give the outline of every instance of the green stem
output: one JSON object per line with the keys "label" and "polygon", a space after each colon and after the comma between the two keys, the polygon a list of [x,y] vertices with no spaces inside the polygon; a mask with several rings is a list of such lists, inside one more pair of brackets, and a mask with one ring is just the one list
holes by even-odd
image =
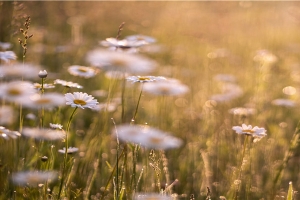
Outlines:
{"label": "green stem", "polygon": [[70,125],[73,118],[78,107],[75,107],[75,108],[72,113],[70,117],[67,125],[65,141],[65,151],[63,165],[61,181],[58,195],[58,200],[60,199],[61,194],[62,190],[65,177],[66,167],[66,166],[68,155],[67,150],[68,152],[68,134],[70,129]]}
{"label": "green stem", "polygon": [[143,82],[142,85],[138,100],[135,111],[134,115],[131,121],[131,123],[132,125],[135,121],[137,114],[140,102],[143,90]]}

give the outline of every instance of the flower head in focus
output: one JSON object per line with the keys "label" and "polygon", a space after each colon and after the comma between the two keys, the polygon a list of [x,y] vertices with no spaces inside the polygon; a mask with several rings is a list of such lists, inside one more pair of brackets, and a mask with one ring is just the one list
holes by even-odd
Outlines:
{"label": "flower head in focus", "polygon": [[266,135],[266,130],[264,128],[260,128],[256,126],[254,127],[253,127],[250,125],[242,124],[242,126],[233,126],[232,129],[238,134],[242,134],[251,136],[255,138],[259,138],[260,139],[266,136],[267,134]]}
{"label": "flower head in focus", "polygon": [[75,92],[73,93],[69,93],[65,94],[66,104],[71,106],[72,107],[78,107],[83,109],[85,108],[89,108],[91,109],[95,107],[98,103],[98,102],[93,96],[89,95],[86,93],[79,92]]}

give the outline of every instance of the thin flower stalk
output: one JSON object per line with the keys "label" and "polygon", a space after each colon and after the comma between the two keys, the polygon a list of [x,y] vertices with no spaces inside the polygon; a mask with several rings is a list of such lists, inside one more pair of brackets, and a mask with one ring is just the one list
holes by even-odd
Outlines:
{"label": "thin flower stalk", "polygon": [[78,107],[75,107],[75,108],[70,116],[69,120],[67,124],[66,134],[65,141],[65,151],[63,165],[62,171],[62,175],[59,189],[58,198],[59,200],[60,198],[63,187],[65,177],[67,161],[68,157],[68,152],[67,154],[68,148],[68,135],[70,128],[71,122],[73,118]]}

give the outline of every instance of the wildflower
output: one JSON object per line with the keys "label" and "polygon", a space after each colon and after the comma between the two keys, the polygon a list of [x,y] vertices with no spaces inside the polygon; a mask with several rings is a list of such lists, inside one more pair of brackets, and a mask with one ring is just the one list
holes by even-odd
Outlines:
{"label": "wildflower", "polygon": [[276,99],[271,102],[273,105],[288,107],[295,107],[296,105],[295,101],[287,99]]}
{"label": "wildflower", "polygon": [[12,180],[15,185],[28,186],[34,187],[38,187],[40,185],[38,184],[42,184],[46,182],[51,182],[55,180],[56,180],[58,174],[56,173],[58,172],[50,171],[24,171],[22,172],[13,173],[12,176]]}
{"label": "wildflower", "polygon": [[14,115],[15,117],[13,110],[13,108],[9,106],[1,106],[0,109],[0,124],[3,125],[8,124],[12,124],[14,120]]}
{"label": "wildflower", "polygon": [[70,82],[64,80],[58,79],[57,78],[54,82],[54,84],[59,84],[65,87],[72,88],[76,88],[80,89],[84,87],[76,83]]}
{"label": "wildflower", "polygon": [[98,70],[90,67],[75,65],[68,67],[68,71],[71,75],[78,76],[86,78],[90,78],[94,76],[98,73]]}
{"label": "wildflower", "polygon": [[155,81],[166,80],[166,78],[161,76],[129,76],[131,77],[127,77],[126,80],[134,83],[137,82],[142,82],[140,83],[147,82],[151,82]]}
{"label": "wildflower", "polygon": [[4,128],[6,127],[0,126],[0,137],[1,137],[7,140],[11,138],[11,139],[15,139],[21,136],[21,134],[20,133],[16,131],[12,131],[8,129]]}
{"label": "wildflower", "polygon": [[256,54],[253,59],[255,61],[260,62],[271,63],[269,64],[277,62],[278,58],[273,54],[267,50],[263,49],[261,50],[256,51]]}
{"label": "wildflower", "polygon": [[100,103],[98,104],[94,107],[91,109],[94,111],[102,112],[103,111],[112,112],[116,110],[117,108],[117,104],[112,102],[110,104],[104,103]]}
{"label": "wildflower", "polygon": [[138,193],[136,194],[135,194],[133,199],[136,200],[172,200],[173,198],[171,196],[159,194],[157,193]]}
{"label": "wildflower", "polygon": [[159,95],[174,96],[180,95],[188,92],[189,90],[187,86],[179,82],[169,81],[163,81],[161,82],[153,82],[145,84],[143,88],[145,92],[147,92],[155,95]]}
{"label": "wildflower", "polygon": [[242,124],[242,126],[233,126],[232,129],[236,131],[237,134],[243,134],[253,136],[255,138],[261,138],[267,135],[266,132],[267,131],[263,128],[260,128],[256,126],[252,128],[252,126],[250,125]]}
{"label": "wildflower", "polygon": [[[74,147],[69,147],[67,150],[67,154],[72,154],[78,152],[78,148]],[[65,148],[58,150],[59,153],[65,154],[66,150]]]}
{"label": "wildflower", "polygon": [[123,40],[119,40],[115,38],[106,38],[106,40],[100,42],[101,45],[107,47],[114,47],[123,49],[132,48],[137,48],[146,44],[148,44],[145,41],[141,40],[129,40],[125,39]]}
{"label": "wildflower", "polygon": [[58,129],[60,130],[64,127],[60,124],[54,124],[50,123],[50,128],[54,129]]}
{"label": "wildflower", "polygon": [[17,58],[16,54],[12,51],[3,51],[5,52],[0,52],[0,60],[2,60],[6,62],[9,62],[11,60],[16,60]]}
{"label": "wildflower", "polygon": [[93,96],[86,94],[88,93],[77,92],[72,93],[74,94],[69,93],[65,94],[66,103],[67,105],[71,105],[71,107],[78,107],[83,109],[85,108],[89,108],[91,109],[95,107],[98,103],[96,99],[95,100]]}
{"label": "wildflower", "polygon": [[36,79],[38,74],[40,70],[40,68],[41,67],[30,64],[14,63],[16,64],[10,65],[0,65],[0,77],[9,78],[19,78],[32,79]]}
{"label": "wildflower", "polygon": [[64,139],[66,134],[64,131],[58,130],[48,129],[32,128],[24,127],[22,131],[22,135],[26,136],[27,137],[33,138],[41,140],[57,140]]}
{"label": "wildflower", "polygon": [[153,71],[156,66],[155,62],[144,57],[137,55],[130,54],[112,51],[107,51],[99,49],[92,51],[88,53],[87,58],[88,62],[89,62],[94,66],[98,67],[105,70],[112,71],[117,71],[130,73],[137,74],[144,74]]}
{"label": "wildflower", "polygon": [[[43,84],[43,89],[51,89],[56,87],[52,84]],[[41,90],[42,86],[40,83],[33,83],[33,87],[38,90]]]}
{"label": "wildflower", "polygon": [[30,98],[26,99],[23,100],[22,103],[23,106],[29,108],[36,109],[45,108],[52,109],[50,108],[61,106],[65,104],[65,99],[63,95],[58,93],[48,93],[43,95],[37,94],[30,96]]}
{"label": "wildflower", "polygon": [[180,146],[181,146],[182,142],[181,140],[175,137],[169,135],[157,129],[149,127],[150,126],[132,125],[119,125],[113,132],[113,134],[119,138],[121,140],[134,143],[139,144],[147,148],[162,149],[176,148]]}
{"label": "wildflower", "polygon": [[4,50],[11,48],[12,44],[11,46],[11,43],[5,42],[0,42],[0,48]]}
{"label": "wildflower", "polygon": [[229,113],[236,115],[245,116],[251,115],[255,114],[256,110],[254,108],[250,108],[236,107],[237,108],[233,108],[229,110]]}
{"label": "wildflower", "polygon": [[12,82],[0,84],[0,97],[9,101],[21,102],[25,99],[27,98],[31,95],[36,93],[36,90],[32,88],[32,83],[23,81],[12,81]]}
{"label": "wildflower", "polygon": [[157,42],[156,41],[156,39],[152,37],[138,34],[139,35],[131,35],[124,38],[129,41],[142,42],[145,44],[149,44]]}
{"label": "wildflower", "polygon": [[41,71],[43,70],[39,71],[38,76],[41,78],[46,78],[48,74],[46,70]]}

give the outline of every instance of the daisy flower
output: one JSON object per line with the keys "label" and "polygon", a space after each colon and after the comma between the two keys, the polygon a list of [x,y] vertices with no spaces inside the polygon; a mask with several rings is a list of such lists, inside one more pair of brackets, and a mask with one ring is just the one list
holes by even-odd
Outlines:
{"label": "daisy flower", "polygon": [[78,107],[83,109],[85,108],[89,108],[91,109],[95,107],[98,103],[96,99],[95,100],[93,96],[86,94],[88,93],[76,92],[72,93],[74,94],[70,93],[65,94],[66,103],[67,105],[71,105],[71,107]]}
{"label": "daisy flower", "polygon": [[12,131],[8,129],[4,128],[6,127],[0,126],[0,137],[5,138],[3,139],[9,140],[11,137],[11,139],[15,139],[21,136],[21,134],[20,133],[16,131]]}
{"label": "daisy flower", "polygon": [[43,95],[37,94],[36,94],[27,99],[25,99],[21,102],[23,106],[28,108],[37,109],[45,108],[49,109],[60,106],[65,105],[65,100],[64,95],[57,93],[47,93]]}
{"label": "daisy flower", "polygon": [[50,124],[50,128],[54,129],[58,129],[60,130],[64,127],[60,124],[54,124],[50,123],[49,126]]}
{"label": "daisy flower", "polygon": [[11,60],[16,60],[17,58],[16,54],[12,51],[3,51],[5,52],[0,52],[0,60],[2,60],[6,62],[9,62]]}
{"label": "daisy flower", "polygon": [[13,108],[9,106],[4,106],[0,107],[0,124],[4,125],[7,124],[12,124],[14,120],[14,115],[15,117],[14,113]]}
{"label": "daisy flower", "polygon": [[26,79],[36,79],[38,78],[38,74],[40,70],[40,68],[41,67],[30,64],[15,63],[17,64],[9,65],[0,65],[0,77],[7,78],[22,78],[22,77]]}
{"label": "daisy flower", "polygon": [[[75,147],[69,147],[67,150],[67,154],[72,154],[78,152],[79,149]],[[65,148],[58,150],[59,153],[65,154],[66,150],[65,152]]]}
{"label": "daisy flower", "polygon": [[111,112],[115,111],[117,108],[117,104],[112,102],[110,104],[104,103],[100,103],[96,105],[96,106],[92,108],[93,111],[102,112],[104,111]]}
{"label": "daisy flower", "polygon": [[41,140],[57,140],[64,139],[66,135],[67,134],[63,131],[59,130],[48,129],[32,128],[25,127],[22,131],[22,135],[26,136],[27,137],[33,138]]}
{"label": "daisy flower", "polygon": [[134,41],[138,42],[138,41],[142,42],[141,41],[146,44],[148,44],[155,43],[156,41],[156,39],[152,37],[144,35],[143,35],[137,34],[139,35],[131,35],[124,38],[129,41]]}
{"label": "daisy flower", "polygon": [[53,171],[24,171],[22,172],[17,172],[12,174],[12,182],[16,185],[26,186],[37,187],[40,185],[38,184],[43,184],[46,182],[51,182],[57,179],[58,173]]}
{"label": "daisy flower", "polygon": [[166,78],[161,76],[129,76],[131,77],[127,77],[126,80],[132,82],[132,83],[139,82],[141,83],[146,82],[150,82],[157,81],[166,80]]}
{"label": "daisy flower", "polygon": [[236,107],[237,108],[233,108],[229,110],[229,114],[230,113],[234,115],[237,115],[246,116],[255,114],[256,110],[254,108],[250,108]]}
{"label": "daisy flower", "polygon": [[148,93],[150,93],[156,95],[175,96],[184,94],[188,92],[189,90],[189,88],[185,85],[179,82],[173,81],[163,81],[159,82],[154,82],[148,83],[143,86],[143,90]]}
{"label": "daisy flower", "polygon": [[146,44],[148,44],[145,41],[141,40],[129,40],[125,39],[123,40],[119,40],[115,38],[106,38],[105,40],[100,42],[101,45],[107,47],[113,47],[125,49],[130,48],[137,48]]}
{"label": "daisy flower", "polygon": [[9,101],[22,102],[23,100],[36,93],[36,91],[33,87],[32,89],[32,83],[23,81],[12,81],[12,82],[0,84],[0,97]]}
{"label": "daisy flower", "polygon": [[242,126],[233,126],[232,129],[238,134],[242,134],[249,135],[254,137],[261,138],[267,135],[266,132],[267,131],[263,128],[260,128],[256,126],[252,128],[252,126],[250,125],[242,124]]}
{"label": "daisy flower", "polygon": [[148,73],[153,71],[156,66],[155,62],[144,57],[137,55],[118,52],[112,51],[107,51],[99,49],[92,51],[88,53],[87,57],[87,61],[91,63],[92,65],[108,71],[117,71],[130,73],[137,74],[143,74]]}
{"label": "daisy flower", "polygon": [[[43,89],[50,89],[55,88],[55,85],[51,84],[43,84]],[[42,86],[42,84],[38,83],[33,83],[33,87],[38,90],[41,90]]]}
{"label": "daisy flower", "polygon": [[58,79],[57,78],[54,82],[54,84],[59,84],[65,87],[72,88],[76,88],[80,89],[84,87],[76,83],[70,82],[64,80]]}
{"label": "daisy flower", "polygon": [[72,75],[86,78],[89,78],[93,77],[97,74],[99,70],[89,67],[76,65],[73,65],[68,68],[68,72]]}
{"label": "daisy flower", "polygon": [[181,146],[182,142],[181,140],[157,129],[148,126],[134,125],[130,125],[124,124],[126,125],[121,125],[117,126],[116,130],[113,131],[113,135],[117,137],[121,140],[126,142],[130,142],[134,143],[139,144],[147,148],[162,149],[177,148]]}
{"label": "daisy flower", "polygon": [[294,107],[296,106],[296,102],[292,100],[286,99],[276,99],[271,102],[273,105],[279,106],[290,107]]}

